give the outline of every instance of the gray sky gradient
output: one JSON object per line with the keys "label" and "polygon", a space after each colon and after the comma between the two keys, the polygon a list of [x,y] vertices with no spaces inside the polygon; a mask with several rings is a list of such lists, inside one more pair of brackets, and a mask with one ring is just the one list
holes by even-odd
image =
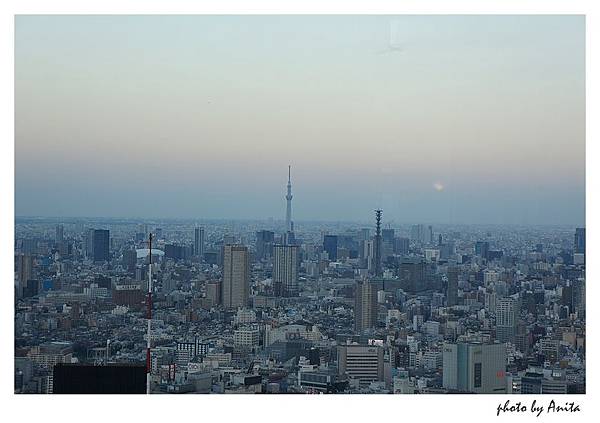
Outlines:
{"label": "gray sky gradient", "polygon": [[386,218],[395,222],[584,224],[585,213],[585,21],[583,16],[20,16],[16,18],[15,79],[16,117],[16,214],[50,216],[113,216],[284,219],[287,164],[292,164],[294,220],[361,220],[370,218],[374,207],[383,207]]}

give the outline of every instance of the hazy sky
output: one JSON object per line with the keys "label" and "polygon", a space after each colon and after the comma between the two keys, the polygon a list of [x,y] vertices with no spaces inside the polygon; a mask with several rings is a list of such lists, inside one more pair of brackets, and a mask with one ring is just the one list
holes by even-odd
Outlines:
{"label": "hazy sky", "polygon": [[46,216],[116,216],[226,218],[284,218],[287,165],[292,164],[293,220],[370,220],[374,207],[382,207],[388,222],[583,224],[585,206],[585,19],[580,16],[22,16],[16,18],[15,75],[16,121],[16,214]]}

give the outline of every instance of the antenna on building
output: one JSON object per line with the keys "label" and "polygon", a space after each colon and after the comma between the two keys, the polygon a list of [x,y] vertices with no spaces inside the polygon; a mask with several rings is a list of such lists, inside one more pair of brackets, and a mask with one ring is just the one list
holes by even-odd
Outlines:
{"label": "antenna on building", "polygon": [[148,287],[147,302],[147,341],[146,364],[146,372],[147,376],[146,381],[146,393],[149,394],[151,393],[151,331],[152,309],[152,237],[153,239],[152,233],[149,233],[149,269]]}

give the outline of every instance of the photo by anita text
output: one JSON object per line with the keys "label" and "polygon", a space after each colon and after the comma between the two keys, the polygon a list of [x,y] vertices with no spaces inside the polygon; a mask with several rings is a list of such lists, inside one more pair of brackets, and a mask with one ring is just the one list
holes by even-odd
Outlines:
{"label": "photo by anita text", "polygon": [[497,406],[497,417],[502,413],[524,413],[528,412],[533,413],[538,417],[544,413],[548,414],[553,413],[563,413],[561,414],[581,412],[581,410],[579,405],[574,402],[557,403],[557,402],[551,399],[547,405],[537,403],[537,400],[533,400],[529,407],[521,401],[512,404],[508,399],[503,405],[502,403]]}

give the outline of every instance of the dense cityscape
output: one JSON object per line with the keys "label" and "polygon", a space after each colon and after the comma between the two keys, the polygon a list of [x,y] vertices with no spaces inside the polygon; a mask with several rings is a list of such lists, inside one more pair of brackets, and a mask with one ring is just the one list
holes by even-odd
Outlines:
{"label": "dense cityscape", "polygon": [[585,393],[585,228],[562,226],[519,226],[386,223],[386,212],[365,205],[363,222],[294,222],[292,212],[292,180],[288,172],[285,220],[140,219],[16,217],[15,227],[15,393],[72,393],[95,384],[94,369],[114,369],[118,380],[118,369],[139,370],[130,392],[169,393],[381,393],[407,394],[452,393],[524,394],[531,393]]}

